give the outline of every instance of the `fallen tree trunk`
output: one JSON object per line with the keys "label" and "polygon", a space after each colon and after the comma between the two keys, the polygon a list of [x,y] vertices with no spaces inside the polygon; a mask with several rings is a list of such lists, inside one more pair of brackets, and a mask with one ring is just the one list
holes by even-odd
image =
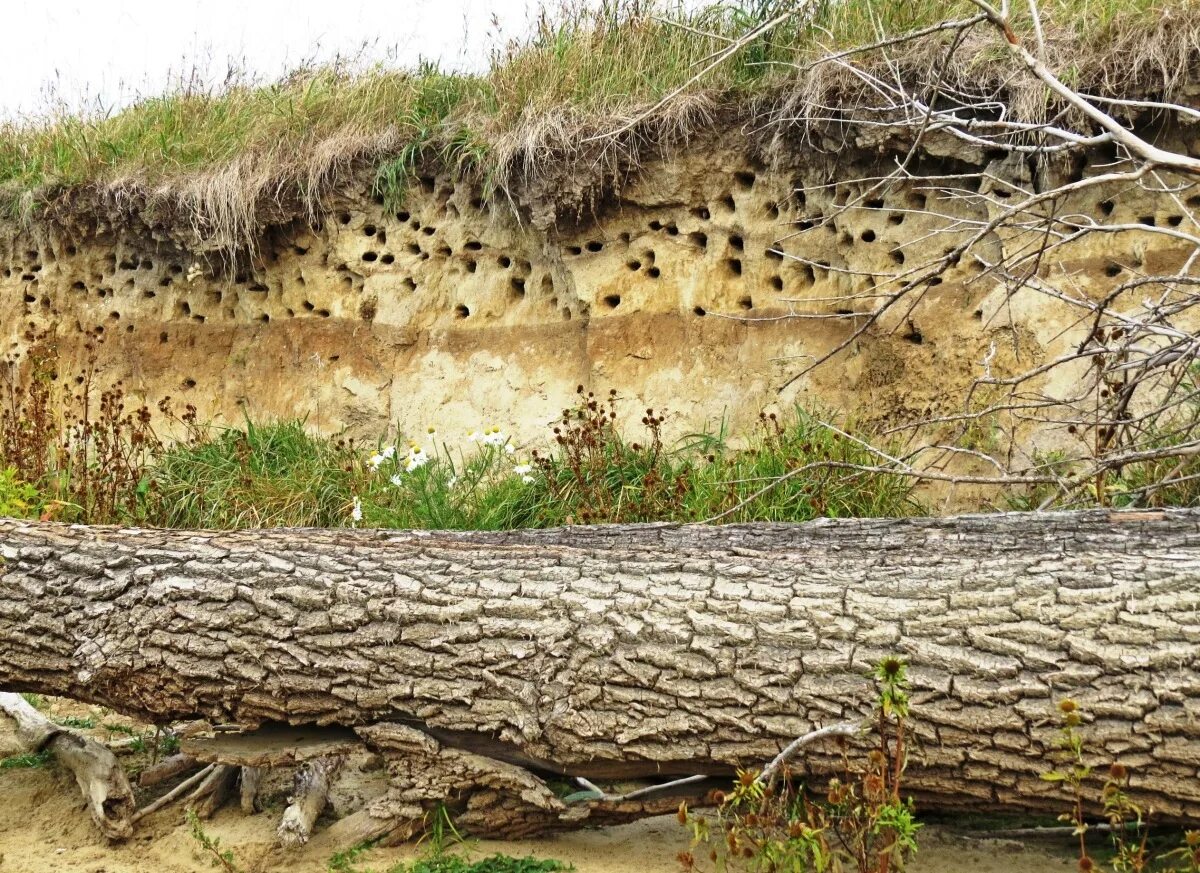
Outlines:
{"label": "fallen tree trunk", "polygon": [[[835,722],[864,718],[870,708],[869,667],[893,652],[911,663],[914,743],[907,785],[922,803],[946,807],[1060,809],[1063,803],[1039,779],[1055,739],[1054,704],[1069,695],[1088,713],[1087,736],[1098,765],[1118,757],[1135,771],[1132,794],[1167,819],[1200,819],[1200,511],[1090,512],[925,519],[830,521],[801,525],[585,527],[504,533],[279,530],[230,533],[124,530],[0,520],[0,686],[94,701],[156,722],[195,717],[248,724],[403,725],[437,742],[430,756],[463,753],[526,773],[602,778],[730,773],[736,765],[763,766],[799,735]],[[817,773],[836,765],[835,749],[812,747],[803,759]],[[543,811],[557,802],[549,791],[534,804]],[[505,770],[501,783],[511,787],[525,778]]]}

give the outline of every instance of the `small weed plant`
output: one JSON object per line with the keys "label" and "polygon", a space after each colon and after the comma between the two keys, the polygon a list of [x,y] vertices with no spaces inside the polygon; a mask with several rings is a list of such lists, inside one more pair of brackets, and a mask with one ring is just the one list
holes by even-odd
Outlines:
{"label": "small weed plant", "polygon": [[1149,813],[1134,802],[1128,792],[1133,773],[1119,761],[1111,762],[1100,777],[1089,760],[1083,728],[1085,714],[1074,700],[1064,699],[1058,705],[1060,724],[1055,753],[1056,767],[1041,776],[1045,781],[1061,785],[1070,798],[1070,809],[1059,816],[1059,820],[1069,825],[1078,843],[1078,870],[1085,873],[1105,869],[1089,847],[1088,837],[1093,828],[1086,815],[1091,785],[1100,781],[1099,801],[1110,838],[1108,868],[1114,873],[1200,873],[1200,830],[1187,830],[1177,845],[1156,851],[1150,845],[1148,823]]}
{"label": "small weed plant", "polygon": [[206,833],[200,819],[194,811],[189,809],[186,814],[191,836],[196,842],[201,851],[210,861],[212,865],[226,873],[244,873],[243,869],[236,863],[234,853],[230,850],[222,848],[219,838],[212,837]]}
{"label": "small weed plant", "polygon": [[685,870],[748,871],[752,873],[889,873],[900,870],[917,849],[916,836],[919,829],[911,800],[902,798],[901,785],[907,759],[906,723],[909,715],[907,667],[902,660],[892,657],[884,659],[873,672],[876,689],[874,742],[862,762],[851,762],[848,744],[842,745],[842,775],[830,780],[822,798],[793,781],[786,769],[776,778],[764,781],[756,773],[741,771],[731,791],[721,798],[714,816],[689,811],[686,804],[680,806],[678,820],[692,831],[692,847],[678,858]]}

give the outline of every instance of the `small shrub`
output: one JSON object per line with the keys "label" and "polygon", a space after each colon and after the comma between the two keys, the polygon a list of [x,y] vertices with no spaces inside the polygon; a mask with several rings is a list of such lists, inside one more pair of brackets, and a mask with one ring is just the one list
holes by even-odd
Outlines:
{"label": "small shrub", "polygon": [[875,710],[876,740],[863,762],[856,765],[849,760],[847,746],[843,743],[844,779],[831,778],[823,798],[811,796],[803,786],[794,785],[786,771],[781,779],[765,781],[752,772],[741,772],[731,792],[722,798],[713,820],[680,806],[679,820],[693,832],[692,849],[679,855],[685,871],[699,870],[710,864],[718,871],[833,873],[850,869],[865,873],[883,873],[901,869],[917,849],[916,834],[921,826],[915,821],[912,799],[901,799],[901,783],[907,760],[906,722],[909,716],[907,668],[903,661],[893,657],[882,660],[873,674],[877,689]]}
{"label": "small shrub", "polygon": [[18,479],[14,467],[0,468],[0,517],[5,516],[21,518],[35,515],[39,500],[39,493],[35,487]]}
{"label": "small shrub", "polygon": [[[1109,864],[1113,873],[1140,873],[1152,870],[1162,873],[1200,873],[1200,830],[1186,831],[1176,847],[1155,853],[1149,845],[1148,814],[1132,801],[1127,792],[1133,775],[1131,769],[1118,761],[1113,761],[1103,773],[1099,795],[1104,817],[1109,827],[1111,857]],[[1092,828],[1085,813],[1090,783],[1096,780],[1095,768],[1087,760],[1086,738],[1082,729],[1085,714],[1074,700],[1064,699],[1058,705],[1060,724],[1055,754],[1057,767],[1041,775],[1043,780],[1061,785],[1069,796],[1071,808],[1058,819],[1070,825],[1078,843],[1078,869],[1085,872],[1102,869],[1089,850],[1087,837]]]}

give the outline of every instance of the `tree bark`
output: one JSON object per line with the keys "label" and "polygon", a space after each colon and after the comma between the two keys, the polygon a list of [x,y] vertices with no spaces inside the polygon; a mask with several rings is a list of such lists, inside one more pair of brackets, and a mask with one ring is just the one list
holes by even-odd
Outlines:
{"label": "tree bark", "polygon": [[[98,529],[0,519],[0,688],[36,691],[100,703],[156,722],[195,717],[248,724],[402,725],[449,749],[535,775],[546,772],[593,778],[731,773],[735,766],[762,766],[798,736],[831,723],[864,718],[871,708],[870,666],[889,653],[907,658],[913,683],[913,750],[906,786],[925,806],[1060,810],[1064,800],[1037,777],[1052,766],[1058,700],[1071,696],[1083,706],[1093,764],[1119,758],[1134,770],[1132,794],[1166,820],[1200,819],[1200,511],[1017,514],[931,519],[826,521],[803,525],[585,527],[500,533],[281,530],[227,533]],[[834,748],[813,746],[802,759],[817,774],[838,766]]]}

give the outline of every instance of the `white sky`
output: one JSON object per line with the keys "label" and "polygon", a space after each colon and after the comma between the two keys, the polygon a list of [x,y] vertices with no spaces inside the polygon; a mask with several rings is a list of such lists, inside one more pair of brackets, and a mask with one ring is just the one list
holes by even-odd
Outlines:
{"label": "white sky", "polygon": [[[219,82],[231,59],[254,73],[272,79],[307,59],[357,54],[367,42],[366,58],[411,66],[420,58],[437,59],[450,68],[483,68],[491,45],[526,33],[539,5],[535,0],[223,0],[0,0],[7,38],[0,56],[0,118],[45,112],[48,92],[75,108],[97,99],[107,107],[127,103],[138,96],[162,92],[172,77],[197,66]],[[493,17],[501,24],[498,37]]]}

